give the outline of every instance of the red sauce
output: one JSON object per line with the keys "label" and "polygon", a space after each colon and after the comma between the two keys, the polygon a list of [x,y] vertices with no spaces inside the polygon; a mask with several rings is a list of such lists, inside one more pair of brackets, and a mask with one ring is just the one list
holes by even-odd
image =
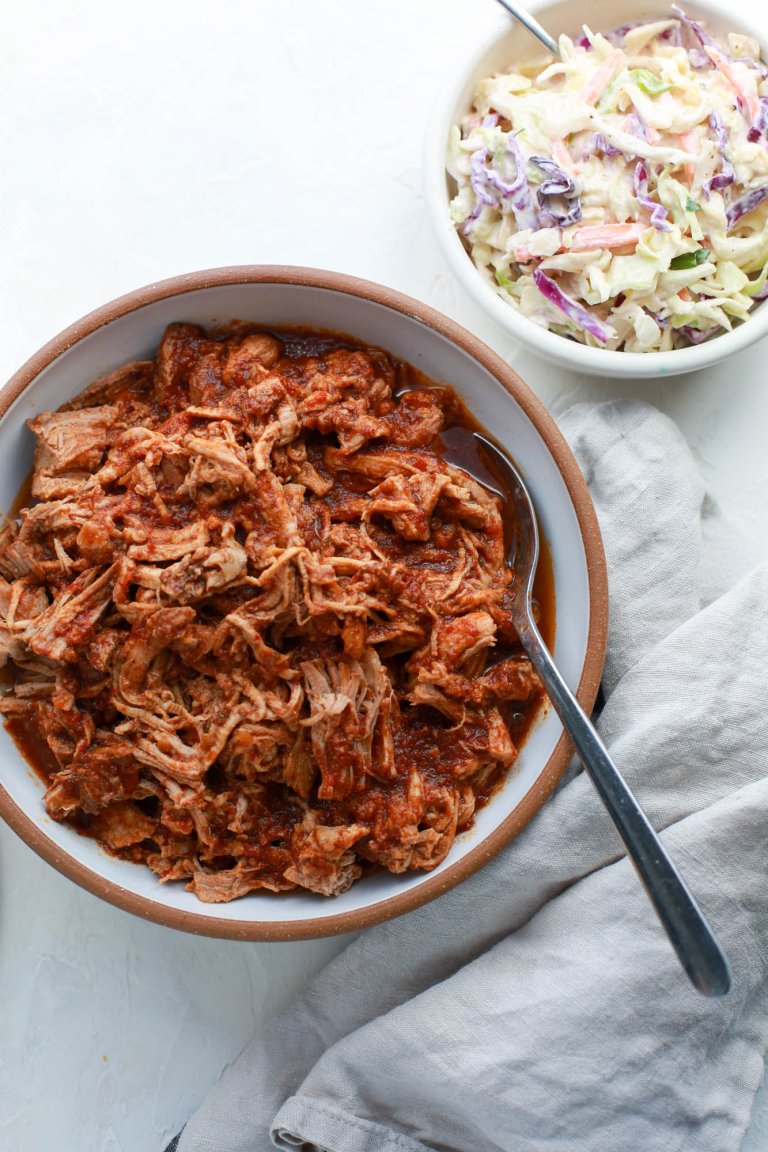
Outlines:
{"label": "red sauce", "polygon": [[[397,387],[395,397],[409,391],[438,388],[448,400],[446,425],[431,449],[500,495],[507,524],[512,522],[511,500],[503,475],[497,475],[479,453],[472,432],[484,431],[455,394],[439,385],[408,364],[394,360]],[[396,761],[416,766],[427,781],[456,781],[451,769],[459,758],[450,721],[432,709],[406,707],[395,733]],[[451,525],[425,543],[403,539],[386,523],[378,522],[374,529],[380,548],[394,560],[404,561],[407,569],[431,567],[435,572],[452,570]],[[317,357],[338,348],[359,349],[359,343],[344,335],[298,328],[268,331],[282,341],[290,366],[288,372],[297,383],[317,367]],[[359,506],[370,486],[370,480],[352,472],[335,474],[335,488],[322,501],[337,519],[359,520]],[[192,501],[169,501],[175,485],[170,480],[166,490],[158,483],[158,493],[169,498],[167,517],[150,505],[140,503],[130,517],[133,526],[163,524],[181,529],[196,520],[200,511]],[[547,645],[552,646],[555,627],[555,600],[551,553],[544,538],[535,586],[540,629]],[[59,767],[45,740],[35,731],[12,719],[6,725],[22,754],[44,780]],[[265,814],[257,838],[263,849],[265,837],[280,839],[299,818],[296,802],[286,789],[285,804],[280,804],[281,785],[272,785],[273,804]],[[218,516],[232,520],[238,533],[259,531],[261,495],[258,490],[251,496],[241,495],[216,509]],[[538,712],[540,698],[500,706],[513,742],[518,749],[526,738]],[[336,443],[334,437],[315,435],[308,444],[308,460],[322,476],[329,476],[323,465],[323,451]],[[303,642],[302,657],[306,660],[341,650],[338,631],[315,643]],[[303,531],[308,540],[323,541],[323,522],[319,508],[312,522],[312,501],[305,502]],[[249,598],[249,590],[240,588],[213,598],[219,611],[230,611]],[[503,780],[506,770],[499,768],[476,791],[479,806],[485,804]],[[152,395],[138,386],[130,391],[132,399],[149,404],[160,419],[168,414]],[[17,496],[11,515],[31,503],[29,480]],[[189,425],[196,418],[182,411],[168,415],[167,426]],[[494,648],[493,661],[520,654],[520,646],[508,645]],[[218,841],[221,859],[226,861],[228,832],[224,821]],[[396,682],[399,656],[385,658],[391,675]],[[98,836],[97,816],[94,829],[88,820],[80,820],[80,830]],[[204,354],[216,357],[216,341],[208,337]],[[337,816],[344,812],[344,800],[327,803]],[[282,855],[275,859],[276,876],[286,863]],[[230,338],[235,328],[228,326],[217,338]],[[244,326],[235,326],[240,335],[258,330]],[[208,785],[215,792],[215,764]],[[389,787],[406,787],[404,779]],[[217,401],[226,406],[226,393]],[[375,443],[364,451],[376,451]]]}

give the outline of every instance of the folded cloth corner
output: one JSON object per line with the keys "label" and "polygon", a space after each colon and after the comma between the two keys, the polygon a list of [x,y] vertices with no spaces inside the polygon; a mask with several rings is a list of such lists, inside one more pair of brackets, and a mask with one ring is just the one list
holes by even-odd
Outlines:
{"label": "folded cloth corner", "polygon": [[600,729],[604,739],[714,925],[733,965],[734,989],[722,1002],[702,999],[688,984],[588,779],[581,773],[568,781],[515,840],[483,870],[432,904],[362,934],[314,980],[288,1011],[271,1021],[227,1071],[179,1136],[178,1152],[267,1152],[271,1147],[335,1152],[738,1152],[749,1118],[768,1043],[768,710],[764,693],[768,654],[768,565],[724,523],[677,428],[645,403],[614,402],[570,409],[560,423],[586,476],[601,524],[609,568],[610,622]]}

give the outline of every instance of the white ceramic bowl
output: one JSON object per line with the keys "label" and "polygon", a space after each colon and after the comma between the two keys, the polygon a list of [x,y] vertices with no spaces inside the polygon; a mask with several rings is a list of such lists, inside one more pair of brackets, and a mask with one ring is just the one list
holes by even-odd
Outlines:
{"label": "white ceramic bowl", "polygon": [[[587,709],[593,704],[602,667],[606,622],[606,584],[604,558],[596,518],[578,467],[549,415],[511,369],[470,334],[431,309],[379,286],[335,274],[292,268],[220,268],[152,285],[97,310],[51,341],[19,371],[0,394],[0,512],[7,514],[32,464],[33,438],[25,422],[39,411],[58,408],[96,378],[129,360],[153,355],[166,325],[178,319],[216,326],[235,320],[275,326],[304,326],[340,331],[386,349],[438,380],[452,384],[478,419],[512,452],[530,484],[552,555],[556,598],[556,658]],[[434,873],[372,874],[333,900],[300,891],[276,896],[255,893],[225,905],[205,905],[179,884],[161,885],[151,870],[109,856],[97,844],[45,815],[42,782],[22,759],[6,729],[0,726],[0,814],[41,856],[84,887],[119,906],[159,922],[198,933],[235,938],[280,939],[316,936],[360,928],[414,907],[448,889],[484,863],[526,823],[551,792],[569,757],[556,715],[546,712],[535,726],[506,785],[478,815],[473,828],[457,839],[445,862]]]}
{"label": "white ceramic bowl", "polygon": [[[592,348],[549,331],[525,317],[498,295],[486,276],[475,267],[449,215],[449,202],[456,188],[445,169],[446,147],[450,128],[469,112],[478,81],[508,68],[516,61],[529,59],[544,51],[523,27],[502,14],[496,33],[473,53],[464,69],[452,78],[433,109],[425,137],[423,175],[425,199],[441,247],[454,273],[464,288],[507,334],[548,360],[575,371],[619,378],[658,377],[690,372],[710,366],[746,348],[768,333],[768,305],[757,305],[747,321],[736,328],[701,345],[666,352],[634,353]],[[667,0],[532,0],[527,6],[551,34],[577,35],[585,22],[594,30],[608,29],[632,22],[666,18],[671,12]],[[764,58],[768,58],[768,17],[754,4],[748,22],[733,13],[726,0],[681,0],[681,5],[692,17],[704,20],[717,35],[737,30],[759,38]]]}

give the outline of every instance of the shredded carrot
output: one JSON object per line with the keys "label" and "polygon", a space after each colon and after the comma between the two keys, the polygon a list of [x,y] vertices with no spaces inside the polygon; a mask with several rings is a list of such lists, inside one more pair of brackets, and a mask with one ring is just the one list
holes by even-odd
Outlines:
{"label": "shredded carrot", "polygon": [[613,49],[593,75],[583,90],[583,99],[588,104],[594,106],[615,74],[624,64],[626,60],[624,52],[619,49]]}
{"label": "shredded carrot", "polygon": [[688,288],[686,287],[680,290],[678,294],[681,299],[685,301],[692,301],[692,296]]}
{"label": "shredded carrot", "polygon": [[[608,249],[634,248],[642,235],[649,226],[647,222],[639,221],[625,223],[583,227],[575,229],[572,234],[572,243],[569,249],[562,245],[557,251],[587,252]],[[516,261],[523,263],[542,258],[534,255],[528,245],[521,245],[513,248],[513,254]]]}
{"label": "shredded carrot", "polygon": [[705,51],[716,67],[727,80],[736,93],[742,100],[749,114],[750,122],[754,121],[759,110],[759,103],[754,93],[737,74],[731,62],[716,48],[710,45],[705,45]]}
{"label": "shredded carrot", "polygon": [[573,172],[573,161],[564,140],[558,139],[553,142],[552,149],[552,157],[558,165],[567,171]]}
{"label": "shredded carrot", "polygon": [[575,230],[572,234],[572,241],[571,250],[575,252],[583,252],[604,249],[621,248],[636,245],[641,236],[648,229],[648,223],[641,221],[618,224],[613,224],[598,226],[586,226]]}
{"label": "shredded carrot", "polygon": [[[691,155],[697,155],[697,144],[696,139],[692,131],[687,131],[679,136],[681,149]],[[695,164],[687,164],[684,165],[684,171],[689,187],[692,186],[695,175]]]}

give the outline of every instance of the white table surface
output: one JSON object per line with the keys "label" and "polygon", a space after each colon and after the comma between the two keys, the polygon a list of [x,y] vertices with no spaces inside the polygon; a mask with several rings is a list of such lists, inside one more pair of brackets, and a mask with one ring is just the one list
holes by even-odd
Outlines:
{"label": "white table surface", "polygon": [[[523,377],[556,413],[577,401],[622,395],[622,385],[565,374],[520,351],[492,327],[453,282],[433,239],[420,191],[420,152],[424,117],[441,84],[472,43],[492,29],[498,17],[492,0],[225,0],[214,7],[199,0],[138,0],[118,5],[95,0],[39,0],[5,7],[0,45],[0,309],[0,378],[5,379],[48,338],[88,310],[134,287],[177,273],[229,263],[298,263],[355,273],[411,293],[458,319],[513,362]],[[0,829],[0,1152],[158,1152],[265,1017],[283,1004],[345,941],[260,945],[198,939],[145,923],[96,900],[51,870],[3,825]],[[679,422],[717,498],[740,528],[768,541],[768,389],[765,344],[695,377],[636,383],[626,392],[656,403]],[[768,1149],[768,1091],[762,1090],[745,1150]],[[735,8],[756,10],[752,0],[733,0]]]}

